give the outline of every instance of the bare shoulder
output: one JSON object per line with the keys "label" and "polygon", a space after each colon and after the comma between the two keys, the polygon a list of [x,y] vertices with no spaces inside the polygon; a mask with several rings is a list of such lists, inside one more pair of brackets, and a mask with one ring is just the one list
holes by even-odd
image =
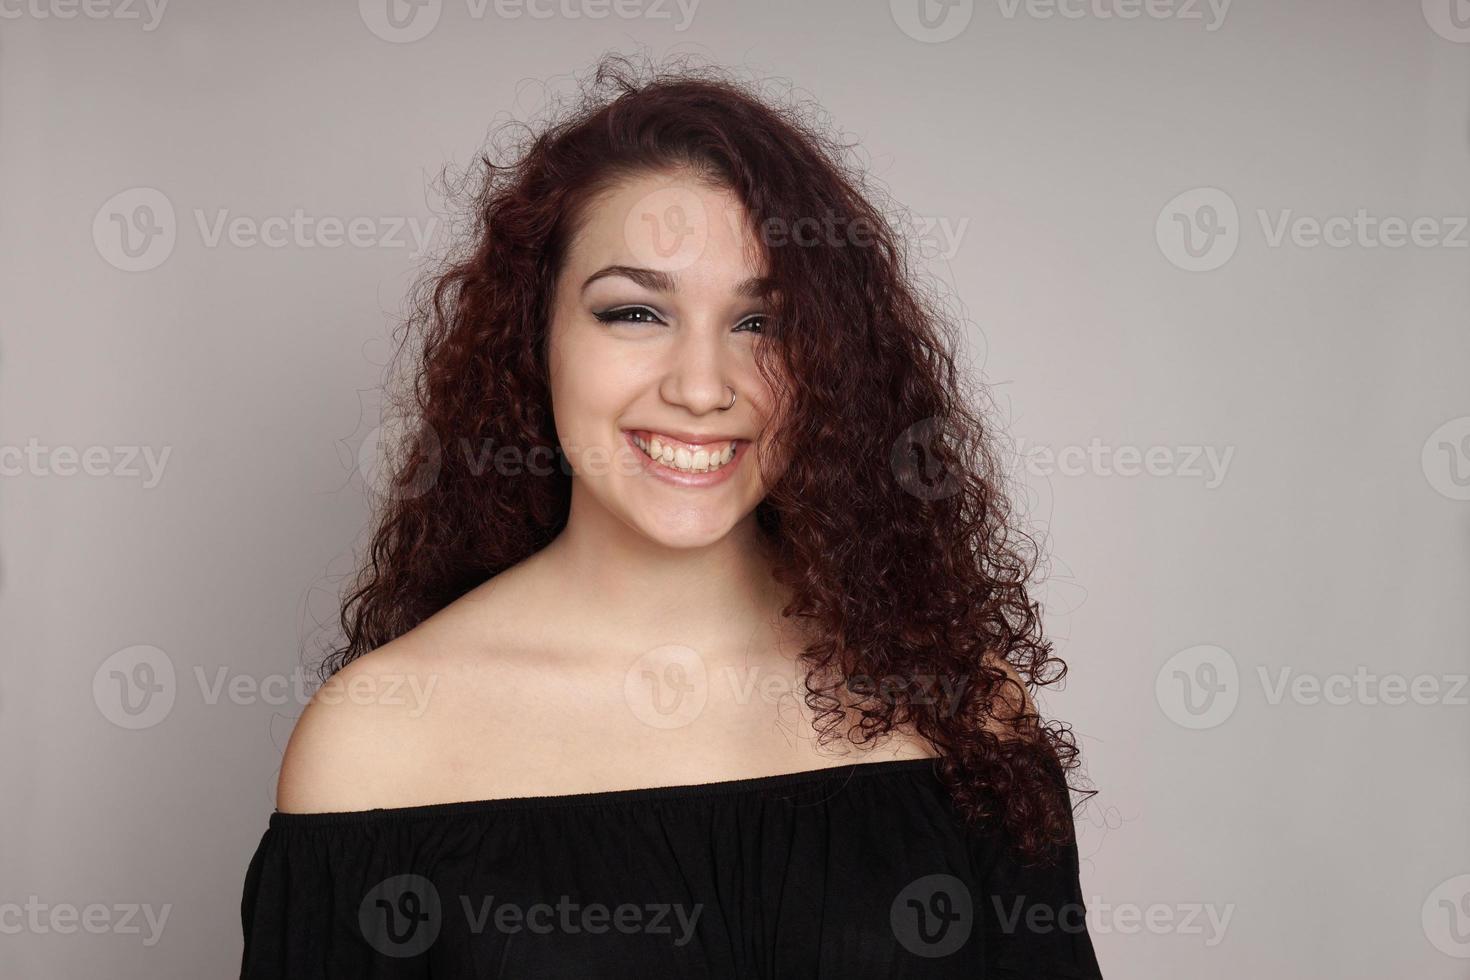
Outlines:
{"label": "bare shoulder", "polygon": [[443,758],[466,701],[486,696],[483,676],[489,663],[488,640],[470,626],[471,615],[462,598],[401,636],[351,661],[319,687],[298,719],[283,757],[277,788],[277,808],[283,812],[340,812],[406,804],[423,792],[416,781],[426,774],[426,762]]}
{"label": "bare shoulder", "polygon": [[352,661],[321,687],[299,718],[283,758],[277,789],[277,808],[283,812],[334,812],[419,805],[465,798],[486,798],[519,789],[561,751],[560,737],[568,719],[547,708],[566,703],[579,694],[557,651],[566,646],[555,631],[559,590],[549,587],[534,555],[462,595],[406,633]]}
{"label": "bare shoulder", "polygon": [[424,700],[433,696],[432,674],[416,656],[415,641],[406,635],[352,661],[321,685],[298,718],[283,758],[277,789],[277,808],[284,812],[322,812],[371,808],[378,797],[374,784],[396,768],[396,758],[402,750],[402,735],[411,732],[411,720],[420,715]]}

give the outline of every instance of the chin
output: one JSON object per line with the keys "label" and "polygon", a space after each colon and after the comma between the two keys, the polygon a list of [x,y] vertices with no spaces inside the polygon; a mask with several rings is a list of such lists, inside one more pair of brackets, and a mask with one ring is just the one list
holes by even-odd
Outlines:
{"label": "chin", "polygon": [[706,547],[716,543],[728,535],[735,523],[728,515],[709,512],[701,508],[691,507],[674,511],[664,510],[656,514],[644,513],[632,525],[650,540],[671,549],[694,549]]}

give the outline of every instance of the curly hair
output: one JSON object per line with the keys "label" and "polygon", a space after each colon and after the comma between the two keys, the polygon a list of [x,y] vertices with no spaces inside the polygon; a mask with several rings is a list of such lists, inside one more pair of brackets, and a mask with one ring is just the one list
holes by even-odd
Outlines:
{"label": "curly hair", "polygon": [[775,437],[788,465],[757,506],[756,521],[774,556],[773,573],[792,598],[782,611],[806,628],[804,693],[821,742],[842,737],[862,746],[905,726],[926,739],[940,756],[938,771],[958,809],[968,820],[994,822],[1026,858],[1044,859],[1074,835],[1065,771],[1077,767],[1078,749],[1067,725],[1041,721],[1025,691],[1061,681],[1067,669],[1042,636],[1039,606],[1028,594],[1038,551],[1009,504],[998,447],[954,352],[954,327],[914,270],[908,247],[842,143],[825,132],[820,112],[704,65],[635,66],[628,58],[607,55],[541,126],[521,126],[508,151],[483,150],[463,178],[469,189],[466,227],[452,250],[421,279],[401,328],[398,353],[413,357],[403,408],[410,436],[393,462],[367,555],[340,607],[344,640],[321,663],[323,679],[549,543],[566,526],[572,476],[566,464],[510,474],[443,447],[480,445],[560,454],[550,403],[546,353],[553,282],[579,221],[596,194],[633,175],[689,167],[738,196],[759,234],[775,309],[757,353],[761,372],[774,386],[783,423]]}

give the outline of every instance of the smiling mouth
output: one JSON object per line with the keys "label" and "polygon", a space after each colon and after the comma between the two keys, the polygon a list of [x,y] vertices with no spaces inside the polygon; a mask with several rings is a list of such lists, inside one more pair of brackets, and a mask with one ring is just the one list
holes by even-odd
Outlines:
{"label": "smiling mouth", "polygon": [[644,431],[634,431],[629,434],[633,444],[652,460],[678,472],[695,474],[715,472],[730,464],[735,456],[741,440],[726,440],[698,445],[676,441],[669,437]]}

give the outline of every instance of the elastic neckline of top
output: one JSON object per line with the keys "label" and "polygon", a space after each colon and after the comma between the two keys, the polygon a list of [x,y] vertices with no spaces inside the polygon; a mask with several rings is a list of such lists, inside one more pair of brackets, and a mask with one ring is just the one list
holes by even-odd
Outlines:
{"label": "elastic neckline of top", "polygon": [[851,779],[856,777],[927,771],[934,774],[937,756],[854,764],[793,772],[702,783],[585,792],[579,793],[447,802],[366,810],[298,813],[275,811],[270,816],[270,828],[304,827],[366,821],[422,818],[440,816],[461,816],[502,811],[608,805],[665,800],[698,799],[742,793],[763,793]]}

